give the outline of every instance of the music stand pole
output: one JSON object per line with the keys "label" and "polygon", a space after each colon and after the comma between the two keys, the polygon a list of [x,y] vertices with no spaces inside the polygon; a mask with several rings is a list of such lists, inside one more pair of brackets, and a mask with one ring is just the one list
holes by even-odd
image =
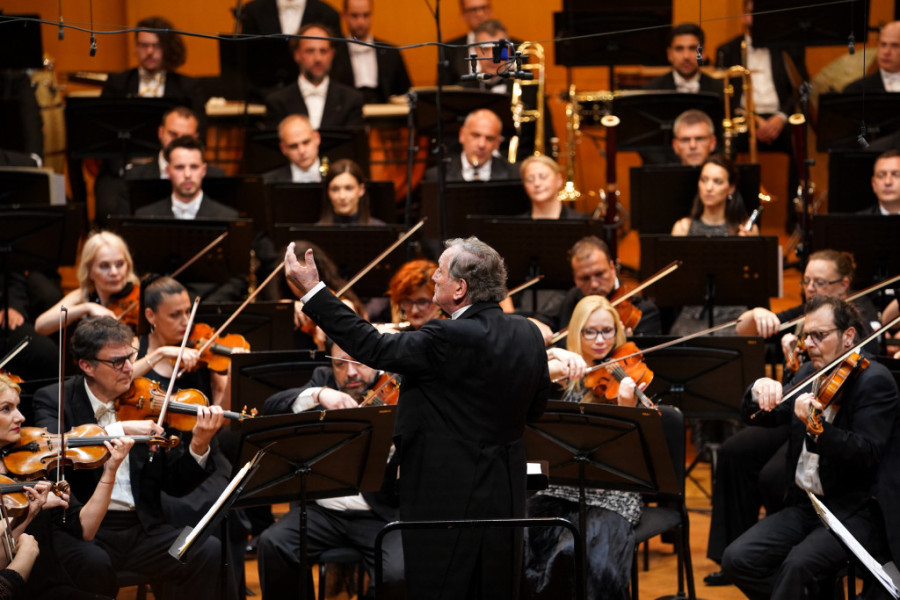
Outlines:
{"label": "music stand pole", "polygon": [[445,160],[446,149],[444,145],[443,128],[443,118],[441,102],[442,96],[442,90],[441,69],[445,68],[446,54],[443,46],[440,19],[440,0],[436,0],[435,9],[435,16],[438,50],[438,74],[435,99],[435,106],[438,117],[437,122],[436,140],[437,148],[437,196],[440,219],[439,228],[441,243],[447,238],[446,222],[447,218],[447,210],[445,194],[446,187],[445,176],[446,167]]}

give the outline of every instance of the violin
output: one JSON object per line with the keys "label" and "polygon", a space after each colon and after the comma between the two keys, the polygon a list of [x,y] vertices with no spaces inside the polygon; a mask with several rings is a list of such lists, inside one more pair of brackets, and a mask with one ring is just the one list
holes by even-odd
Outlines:
{"label": "violin", "polygon": [[642,384],[649,385],[653,378],[653,373],[642,360],[640,349],[632,342],[627,342],[614,350],[607,358],[609,364],[601,364],[600,368],[587,374],[584,379],[584,385],[592,390],[595,396],[612,401],[617,400],[619,389],[619,383],[627,377],[631,377],[635,383],[635,396],[640,404],[648,408],[655,408],[655,404],[646,395],[641,388]]}
{"label": "violin", "polygon": [[[140,420],[159,416],[167,393],[162,390],[158,382],[145,378],[135,378],[128,392],[116,399],[116,411],[118,420]],[[183,389],[173,393],[168,404],[166,422],[172,427],[181,431],[191,431],[195,425],[199,406],[209,406],[209,401],[203,392],[195,389]],[[242,412],[224,411],[224,416],[229,419],[238,420],[255,417],[256,413],[255,409],[247,413],[246,406]]]}
{"label": "violin", "polygon": [[[60,434],[50,433],[46,428],[30,427],[23,427],[19,444],[2,449],[0,455],[7,470],[15,475],[31,479],[45,476],[60,464],[58,450],[60,443]],[[77,469],[90,469],[99,467],[109,459],[110,454],[103,442],[115,439],[120,436],[108,436],[101,426],[94,424],[84,424],[69,430],[65,435],[65,454],[61,462],[63,467],[68,466]],[[130,436],[137,443],[142,443],[162,446],[170,448],[176,446],[180,440],[176,437],[167,438],[160,436]]]}
{"label": "violin", "polygon": [[394,405],[398,402],[400,383],[396,377],[386,372],[380,375],[371,389],[366,392],[360,404],[361,407],[366,406],[375,406]]}
{"label": "violin", "polygon": [[201,349],[200,361],[207,365],[210,370],[219,373],[226,373],[231,363],[231,356],[237,349],[250,350],[250,343],[240,334],[227,334],[215,336],[215,331],[210,325],[196,322],[189,337],[188,346]]}
{"label": "violin", "polygon": [[625,286],[621,286],[617,288],[609,299],[613,306],[616,310],[624,327],[633,331],[639,323],[642,316],[642,311],[626,298],[632,296],[632,291],[626,291]]}
{"label": "violin", "polygon": [[[28,509],[29,497],[23,490],[27,487],[31,487],[40,482],[35,480],[26,482],[17,481],[4,475],[0,475],[0,494],[2,497],[4,506],[9,516],[16,517],[21,515]],[[47,482],[51,484],[50,491],[59,496],[69,492],[69,486],[67,482],[63,481],[61,482]]]}
{"label": "violin", "polygon": [[836,401],[838,395],[844,384],[853,378],[869,366],[868,359],[861,357],[860,353],[854,351],[842,361],[838,367],[834,369],[825,382],[819,389],[815,399],[823,406],[820,410],[810,405],[807,417],[807,431],[814,436],[822,433],[824,429],[820,418],[824,410],[834,402],[835,409],[839,409],[839,405]]}
{"label": "violin", "polygon": [[111,310],[119,321],[134,328],[138,326],[139,319],[140,293],[140,285],[129,282],[124,286],[122,290],[110,298],[107,308]]}
{"label": "violin", "polygon": [[785,358],[785,368],[794,374],[806,359],[808,359],[807,350],[802,337],[800,337],[794,344],[792,350]]}

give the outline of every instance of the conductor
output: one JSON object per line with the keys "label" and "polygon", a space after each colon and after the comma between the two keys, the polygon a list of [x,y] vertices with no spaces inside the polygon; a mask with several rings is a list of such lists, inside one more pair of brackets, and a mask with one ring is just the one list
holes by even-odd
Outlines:
{"label": "conductor", "polygon": [[[339,346],[367,365],[403,375],[394,438],[399,458],[400,518],[406,520],[507,518],[525,516],[525,455],[522,437],[526,421],[542,415],[550,386],[544,342],[537,328],[521,316],[504,314],[498,304],[506,295],[506,267],[496,250],[473,237],[448,240],[434,276],[434,300],[452,319],[434,319],[415,331],[392,335],[379,333],[372,325],[357,316],[320,283],[312,250],[307,250],[302,262],[297,259],[292,245],[287,249],[285,266],[287,279],[303,292],[304,310]],[[408,598],[518,598],[522,535],[506,529],[468,529],[452,531],[403,532],[403,548]]]}

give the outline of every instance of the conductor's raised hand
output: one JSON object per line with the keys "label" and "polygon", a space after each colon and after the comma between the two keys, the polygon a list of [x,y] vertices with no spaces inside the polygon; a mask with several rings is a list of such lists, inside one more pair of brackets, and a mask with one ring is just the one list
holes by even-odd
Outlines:
{"label": "conductor's raised hand", "polygon": [[298,260],[294,250],[295,246],[294,241],[288,245],[285,257],[285,274],[288,281],[305,294],[318,284],[320,280],[314,258],[312,249],[307,249],[302,261]]}

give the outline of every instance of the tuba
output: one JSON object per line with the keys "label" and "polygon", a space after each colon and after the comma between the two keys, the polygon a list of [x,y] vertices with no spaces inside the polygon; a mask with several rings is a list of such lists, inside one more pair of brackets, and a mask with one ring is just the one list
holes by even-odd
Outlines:
{"label": "tuba", "polygon": [[[535,123],[534,155],[541,155],[545,153],[544,143],[545,139],[544,113],[545,109],[545,61],[544,48],[537,42],[524,42],[517,47],[516,57],[529,58],[534,57],[537,61],[533,63],[523,61],[522,70],[533,72],[534,78],[530,80],[523,80],[515,79],[512,86],[511,103],[511,113],[516,134],[510,140],[508,151],[508,159],[509,163],[515,163],[518,150],[519,141],[522,135],[522,123]],[[534,108],[526,108],[523,97],[523,90],[524,86],[537,86],[537,94]]]}

